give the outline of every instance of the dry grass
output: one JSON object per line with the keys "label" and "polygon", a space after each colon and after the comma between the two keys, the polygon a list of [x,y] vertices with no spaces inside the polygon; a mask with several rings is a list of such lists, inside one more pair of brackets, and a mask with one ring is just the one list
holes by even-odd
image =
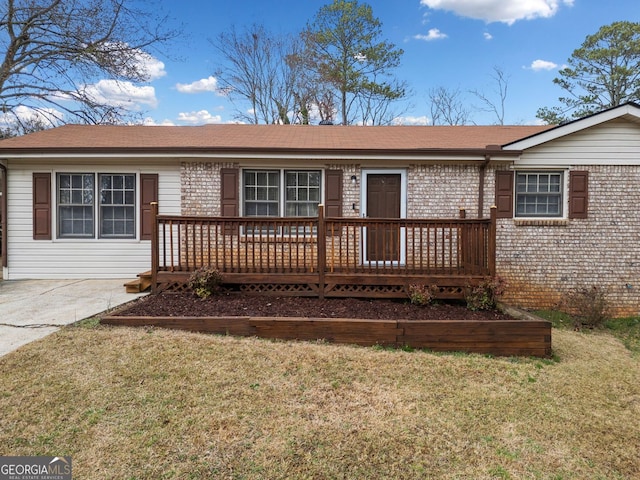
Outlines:
{"label": "dry grass", "polygon": [[473,355],[445,355],[306,343],[289,343],[168,331],[86,326],[66,329],[0,359],[0,444],[4,455],[72,455],[75,478],[99,479],[230,478],[244,479],[421,478],[454,479],[640,479],[640,361],[612,336],[554,330],[555,361],[495,358]]}

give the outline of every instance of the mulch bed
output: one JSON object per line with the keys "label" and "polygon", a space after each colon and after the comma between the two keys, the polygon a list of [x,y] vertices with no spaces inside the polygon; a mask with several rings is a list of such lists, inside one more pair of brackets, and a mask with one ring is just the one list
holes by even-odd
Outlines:
{"label": "mulch bed", "polygon": [[296,317],[319,318],[348,318],[394,320],[507,320],[514,318],[495,310],[472,311],[466,308],[466,304],[451,301],[441,302],[426,306],[413,305],[407,300],[339,298],[320,299],[309,297],[270,296],[231,294],[217,295],[203,300],[191,293],[162,293],[141,298],[116,313],[119,316],[154,317],[225,317],[229,316],[254,317]]}

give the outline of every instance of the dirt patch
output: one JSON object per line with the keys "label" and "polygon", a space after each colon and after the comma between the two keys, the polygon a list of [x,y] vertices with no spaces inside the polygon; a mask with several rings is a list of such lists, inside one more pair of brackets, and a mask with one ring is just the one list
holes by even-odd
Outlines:
{"label": "dirt patch", "polygon": [[400,320],[504,320],[514,318],[497,311],[472,311],[466,308],[465,304],[451,301],[441,302],[426,306],[413,305],[407,300],[339,298],[322,299],[306,297],[240,295],[234,294],[217,296],[201,299],[190,293],[162,293],[144,297],[118,312],[117,316],[196,317],[249,316],[276,317],[345,318]]}

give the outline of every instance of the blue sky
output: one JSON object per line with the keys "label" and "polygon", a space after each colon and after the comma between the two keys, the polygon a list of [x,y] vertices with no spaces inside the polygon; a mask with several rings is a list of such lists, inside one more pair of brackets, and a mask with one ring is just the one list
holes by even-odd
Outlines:
{"label": "blue sky", "polygon": [[[556,105],[563,92],[551,82],[573,51],[579,47],[587,35],[595,33],[601,26],[622,20],[640,22],[640,3],[635,0],[372,0],[367,2],[382,23],[384,38],[405,51],[397,76],[406,81],[412,92],[400,121],[406,124],[430,124],[428,90],[442,86],[463,92],[472,108],[482,103],[467,91],[476,90],[495,100],[497,83],[490,77],[498,66],[508,77],[505,124],[536,124],[535,114],[539,107]],[[232,0],[227,2],[207,0],[160,0],[165,12],[176,22],[184,25],[187,36],[170,47],[166,56],[154,51],[149,61],[154,71],[153,79],[145,85],[129,85],[127,94],[133,108],[142,112],[149,124],[186,125],[233,122],[236,108],[216,91],[216,80],[213,75],[217,61],[214,50],[209,41],[235,24],[238,29],[257,23],[276,33],[299,32],[329,0]],[[477,124],[495,124],[495,115],[475,110],[470,119]],[[109,90],[105,88],[103,94],[108,98]]]}

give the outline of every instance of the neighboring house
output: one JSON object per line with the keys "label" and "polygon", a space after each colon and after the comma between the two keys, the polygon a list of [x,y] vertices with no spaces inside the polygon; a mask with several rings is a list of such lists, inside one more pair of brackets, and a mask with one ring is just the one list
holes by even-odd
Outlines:
{"label": "neighboring house", "polygon": [[540,126],[370,127],[239,125],[212,125],[197,127],[100,126],[66,126],[0,142],[0,171],[5,174],[6,190],[2,197],[3,241],[3,278],[129,278],[150,268],[150,202],[158,201],[160,214],[199,216],[311,216],[323,202],[329,216],[353,217],[456,218],[464,208],[467,218],[488,217],[491,205],[497,205],[496,271],[506,282],[505,301],[524,307],[552,307],[565,293],[577,287],[606,286],[619,314],[638,314],[640,310],[640,140],[640,106],[629,103],[558,127]]}

